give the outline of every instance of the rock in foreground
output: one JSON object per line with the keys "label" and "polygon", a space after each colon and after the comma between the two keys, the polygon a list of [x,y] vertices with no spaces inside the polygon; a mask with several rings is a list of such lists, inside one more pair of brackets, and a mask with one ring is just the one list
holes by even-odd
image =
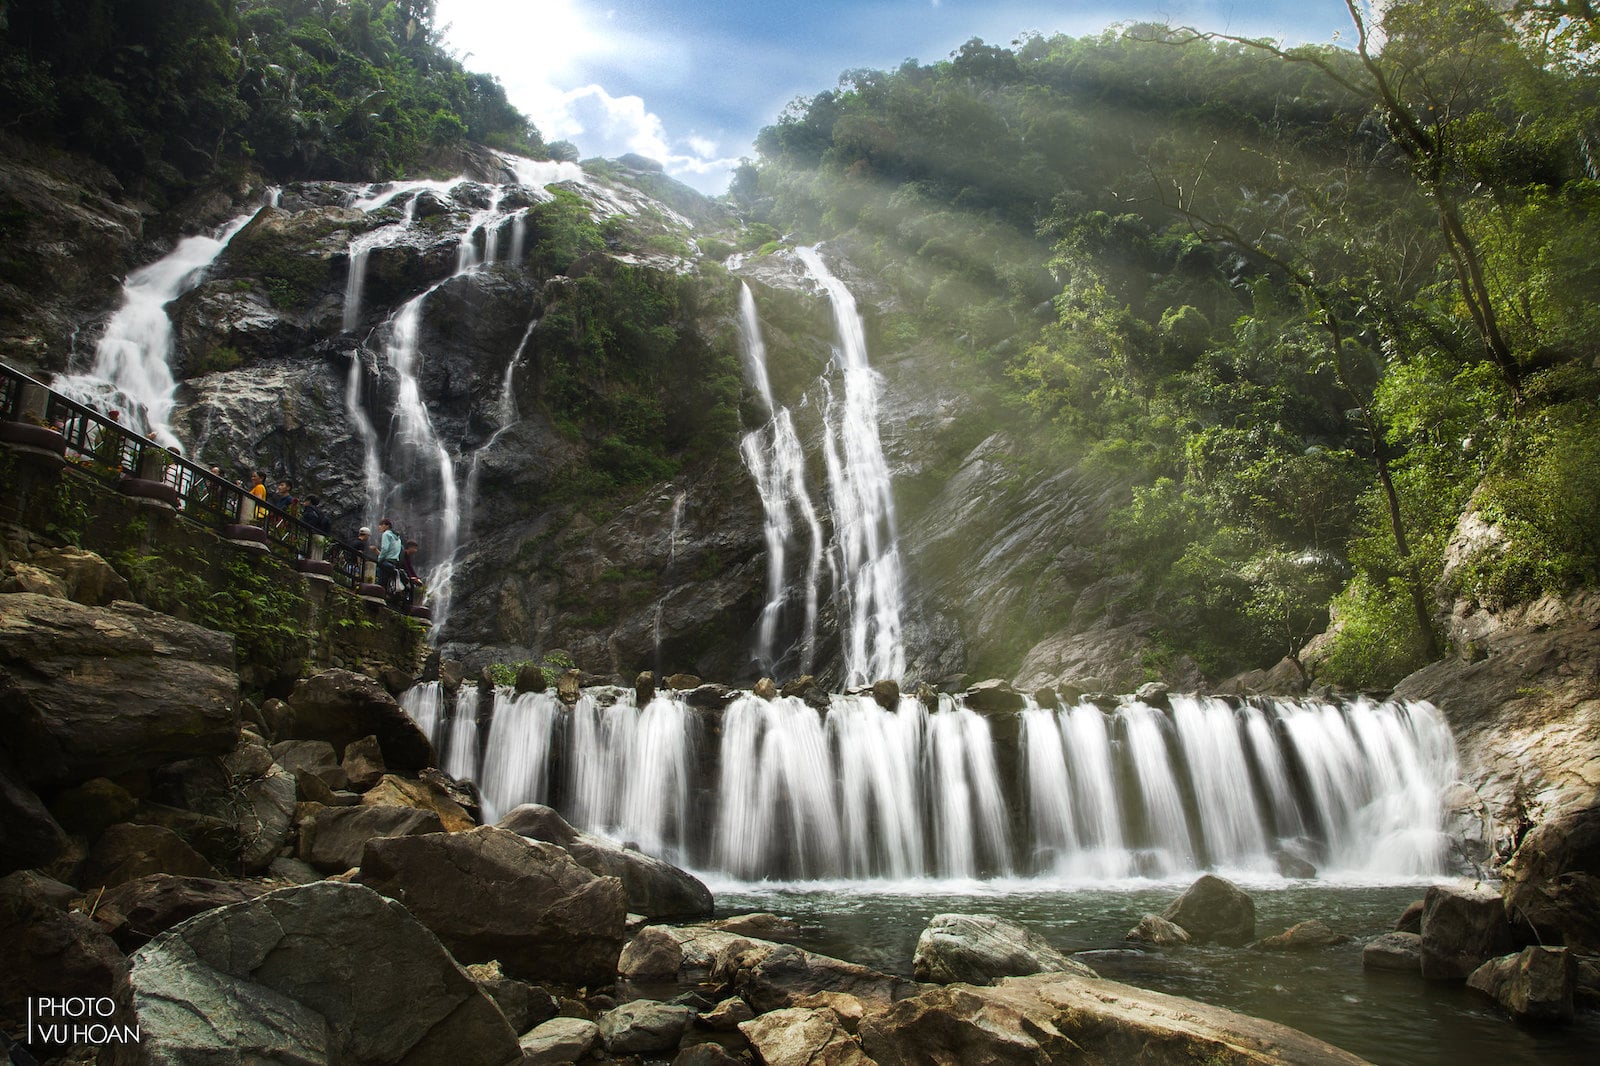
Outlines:
{"label": "rock in foreground", "polygon": [[272,892],[255,900],[209,911],[180,924],[135,954],[131,976],[142,1035],[138,1061],[150,1063],[204,1063],[208,1066],[270,1062],[385,1063],[416,1065],[449,1061],[510,1065],[521,1058],[516,1038],[495,1006],[426,929],[402,907],[361,886],[324,882]]}
{"label": "rock in foreground", "polygon": [[1190,1066],[1197,1063],[1242,1066],[1294,1063],[1298,1066],[1359,1066],[1364,1060],[1300,1031],[1223,1009],[1106,980],[1064,975],[1038,975],[1008,979],[991,988],[957,985],[931,989],[860,1023],[860,1042],[867,1055],[881,1066],[910,1066],[927,1063],[1037,1063],[1046,1062],[1137,1063],[1141,1066]]}
{"label": "rock in foreground", "polygon": [[686,919],[708,917],[715,911],[712,894],[699,879],[671,864],[574,828],[553,809],[539,804],[525,804],[512,809],[497,825],[526,838],[551,843],[565,849],[579,864],[597,876],[619,877],[626,889],[628,911],[649,917]]}
{"label": "rock in foreground", "polygon": [[946,984],[959,982],[986,984],[1005,977],[1044,973],[1069,973],[1090,977],[1097,976],[1091,969],[1073,961],[1034,933],[1020,926],[991,915],[940,914],[934,916],[919,937],[913,961],[913,975],[918,980]]}
{"label": "rock in foreground", "polygon": [[1600,954],[1600,806],[1592,806],[1545,823],[1530,831],[1503,870],[1505,907],[1510,918],[1531,923],[1548,944],[1553,938],[1582,954]]}
{"label": "rock in foreground", "polygon": [[1574,1015],[1574,994],[1577,978],[1576,960],[1568,949],[1530,946],[1520,953],[1488,961],[1470,975],[1467,985],[1493,998],[1519,1022],[1570,1022]]}
{"label": "rock in foreground", "polygon": [[556,846],[528,840],[498,827],[482,827],[466,832],[380,838],[369,841],[361,862],[360,882],[404,903],[464,963],[498,960],[507,974],[529,980],[601,987],[614,983],[624,935],[625,908],[622,884],[614,878],[596,878]]}
{"label": "rock in foreground", "polygon": [[1222,944],[1236,946],[1246,944],[1255,937],[1255,910],[1253,901],[1246,893],[1231,882],[1207,873],[1201,877],[1163,912],[1162,917],[1182,928],[1197,942],[1215,941]]}
{"label": "rock in foreground", "polygon": [[153,768],[171,760],[194,756],[223,755],[233,749],[240,734],[232,638],[131,603],[96,608],[34,594],[0,594],[0,745],[7,749],[22,779],[32,784],[74,784],[95,777]]}

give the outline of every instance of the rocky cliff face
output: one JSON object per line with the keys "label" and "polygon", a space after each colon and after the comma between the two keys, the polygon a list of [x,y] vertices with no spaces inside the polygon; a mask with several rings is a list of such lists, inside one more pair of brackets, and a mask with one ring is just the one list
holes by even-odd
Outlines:
{"label": "rocky cliff face", "polygon": [[[767,592],[763,503],[739,453],[739,436],[768,417],[741,357],[733,298],[740,281],[754,289],[774,402],[793,413],[824,538],[831,535],[821,417],[838,339],[828,298],[791,250],[721,261],[740,236],[727,211],[651,172],[611,163],[588,174],[481,153],[461,161],[462,178],[386,187],[306,181],[286,188],[213,191],[177,213],[146,218],[90,165],[8,162],[0,192],[26,246],[57,249],[34,278],[16,270],[5,324],[32,369],[87,369],[118,298],[117,278],[171,250],[174,237],[255,212],[191,287],[168,306],[174,338],[166,359],[179,382],[172,427],[196,458],[240,474],[255,466],[326,498],[342,537],[392,511],[402,532],[422,540],[421,560],[449,590],[439,642],[470,667],[567,650],[589,671],[629,678],[637,669],[682,669],[734,681],[809,671],[837,684],[840,644],[829,567],[822,567],[814,646],[769,664],[751,658]],[[1125,487],[1072,469],[1040,469],[951,348],[886,328],[902,308],[892,288],[853,266],[848,244],[823,253],[859,303],[878,389],[877,426],[898,509],[908,678],[952,685],[984,675],[1010,676],[1020,687],[1130,690],[1155,672],[1144,661],[1152,619],[1130,606],[1128,580],[1110,574],[1098,553],[1110,509],[1125,500]],[[1192,665],[1160,666],[1172,683],[1200,683]]]}
{"label": "rocky cliff face", "polygon": [[[838,340],[828,298],[790,251],[720,261],[740,233],[724,209],[649,172],[612,163],[589,174],[478,153],[457,180],[370,187],[323,182],[213,194],[170,215],[146,218],[88,164],[61,172],[25,161],[7,165],[4,192],[13,215],[29,217],[24,242],[64,250],[32,278],[17,274],[8,326],[32,370],[86,370],[119,297],[114,279],[171,251],[174,236],[255,211],[211,264],[166,308],[173,331],[167,362],[179,383],[171,426],[195,457],[241,475],[254,466],[323,497],[343,537],[389,511],[434,567],[455,547],[453,567],[432,574],[450,593],[439,642],[471,667],[566,649],[589,671],[627,677],[642,667],[753,681],[756,622],[768,597],[762,501],[739,453],[739,435],[765,419],[737,341],[734,293],[742,280],[756,292],[774,400],[793,410],[825,538],[830,536],[820,415]],[[1023,442],[997,432],[976,388],[940,346],[891,338],[881,326],[898,308],[895,292],[851,266],[847,246],[825,256],[859,301],[880,386],[879,429],[900,512],[908,676],[946,683],[1027,663],[1020,680],[1034,686],[1095,678],[1108,687],[1144,679],[1082,650],[1083,634],[1129,622],[1096,606],[1118,598],[1096,563],[1094,546],[1120,488],[1073,472],[1030,469]],[[838,621],[823,567],[811,671],[837,683]],[[1138,625],[1115,647],[1119,664],[1138,663]],[[798,654],[777,669],[800,673]]]}

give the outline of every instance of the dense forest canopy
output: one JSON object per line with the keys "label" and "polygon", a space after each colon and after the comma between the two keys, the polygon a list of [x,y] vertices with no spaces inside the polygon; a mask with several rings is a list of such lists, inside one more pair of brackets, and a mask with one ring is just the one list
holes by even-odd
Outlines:
{"label": "dense forest canopy", "polygon": [[[1033,420],[1040,464],[1077,458],[1124,472],[1137,488],[1118,520],[1114,553],[1165,617],[1164,642],[1215,673],[1271,664],[1338,619],[1315,665],[1328,681],[1370,685],[1390,681],[1440,651],[1439,615],[1457,597],[1499,607],[1600,578],[1600,183],[1595,16],[1590,4],[1532,3],[1509,15],[1480,0],[1391,4],[1379,25],[1366,26],[1357,4],[1349,46],[1293,47],[1152,25],[1128,25],[1090,39],[1030,36],[1002,49],[973,39],[942,62],[846,72],[836,88],[796,102],[758,137],[759,158],[740,167],[730,196],[777,228],[842,238],[909,302],[886,330],[959,351],[982,392]],[[1446,550],[1465,511],[1480,532],[1469,552]]]}
{"label": "dense forest canopy", "polygon": [[426,168],[434,152],[471,141],[543,158],[549,154],[537,130],[510,104],[496,79],[468,71],[442,48],[432,0],[16,0],[0,0],[0,93],[9,101],[3,127],[31,139],[83,151],[112,167],[119,178],[148,195],[168,198],[232,168],[251,163],[276,181],[306,178],[361,180],[404,176]]}

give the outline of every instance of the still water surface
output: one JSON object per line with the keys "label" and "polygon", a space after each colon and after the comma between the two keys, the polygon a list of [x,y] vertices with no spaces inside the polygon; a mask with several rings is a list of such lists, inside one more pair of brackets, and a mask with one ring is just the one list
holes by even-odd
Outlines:
{"label": "still water surface", "polygon": [[1363,972],[1362,943],[1388,930],[1408,903],[1422,897],[1426,884],[1368,885],[1319,882],[1248,882],[1238,878],[1257,904],[1257,936],[1270,936],[1301,920],[1317,918],[1355,939],[1349,944],[1308,952],[1272,953],[1208,946],[1170,950],[1133,950],[1121,938],[1146,913],[1160,913],[1187,885],[1143,882],[1078,890],[1042,889],[1038,881],[792,884],[713,883],[719,916],[763,909],[792,917],[806,928],[796,942],[808,949],[909,977],[917,937],[929,919],[937,913],[992,913],[1025,925],[1065,952],[1075,952],[1104,977],[1229,1008],[1296,1027],[1383,1066],[1460,1066],[1464,1064],[1592,1066],[1600,1062],[1600,1012],[1580,1012],[1577,1022],[1565,1028],[1537,1029],[1515,1025],[1486,999],[1460,985],[1430,983],[1406,975]]}

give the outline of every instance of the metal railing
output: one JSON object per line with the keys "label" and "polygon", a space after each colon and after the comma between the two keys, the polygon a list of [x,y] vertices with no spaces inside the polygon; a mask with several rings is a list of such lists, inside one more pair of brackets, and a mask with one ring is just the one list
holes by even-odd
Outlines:
{"label": "metal railing", "polygon": [[69,468],[116,488],[126,495],[161,501],[173,507],[180,516],[234,541],[253,544],[299,571],[329,578],[343,587],[373,595],[376,548],[341,541],[306,524],[294,508],[286,509],[253,495],[245,486],[196,464],[148,437],[141,437],[116,420],[64,396],[10,366],[0,363],[0,439],[60,451]]}

